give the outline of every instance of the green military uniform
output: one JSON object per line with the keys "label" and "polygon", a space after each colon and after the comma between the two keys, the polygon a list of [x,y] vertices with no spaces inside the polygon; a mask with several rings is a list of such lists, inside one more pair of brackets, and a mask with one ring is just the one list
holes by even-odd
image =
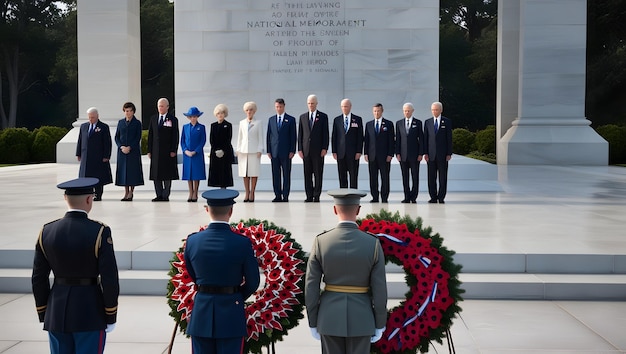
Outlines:
{"label": "green military uniform", "polygon": [[[384,328],[386,321],[386,307],[387,295],[384,254],[381,245],[375,236],[359,230],[355,222],[343,221],[334,229],[317,236],[314,240],[307,267],[305,297],[309,326],[317,329],[322,338],[323,353],[369,353],[370,339],[374,334],[376,329]],[[354,203],[354,190],[345,189],[328,193],[336,198],[336,204],[345,204]],[[325,288],[320,292],[320,284],[323,280]],[[352,198],[346,202],[337,199]],[[362,192],[356,196],[363,196],[367,193]]]}

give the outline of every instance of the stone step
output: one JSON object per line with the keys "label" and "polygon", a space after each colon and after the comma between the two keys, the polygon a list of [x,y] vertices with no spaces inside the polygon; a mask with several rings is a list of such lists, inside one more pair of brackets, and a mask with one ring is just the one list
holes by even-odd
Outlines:
{"label": "stone step", "polygon": [[[458,253],[454,256],[455,262],[463,266],[463,273],[479,273],[534,274],[626,274],[626,255],[596,254],[515,254],[471,253]],[[119,270],[144,270],[167,271],[170,267],[169,263],[175,250],[169,251],[115,251]],[[0,249],[0,268],[21,268],[32,269],[34,250],[20,250]],[[393,265],[388,265],[388,272],[401,272],[400,267]]]}
{"label": "stone step", "polygon": [[[550,300],[621,301],[626,300],[626,275],[622,274],[516,274],[494,274],[462,273],[459,277],[462,282],[462,287],[466,292],[462,295],[464,299],[480,299],[537,300]],[[142,295],[165,296],[169,277],[166,271],[155,271],[121,270],[119,274],[120,278],[120,290],[122,295]],[[0,293],[31,293],[31,271],[27,269],[18,269],[2,268],[0,272]],[[405,282],[403,273],[395,272],[387,272],[388,293],[390,299],[403,299],[408,288]]]}

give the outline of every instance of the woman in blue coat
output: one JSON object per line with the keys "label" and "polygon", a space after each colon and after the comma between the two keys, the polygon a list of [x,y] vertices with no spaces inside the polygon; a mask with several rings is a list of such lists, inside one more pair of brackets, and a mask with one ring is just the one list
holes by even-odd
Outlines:
{"label": "woman in blue coat", "polygon": [[182,131],[180,143],[183,154],[183,160],[182,179],[188,181],[189,194],[187,202],[196,202],[198,198],[199,181],[206,179],[205,164],[203,149],[206,142],[206,130],[205,126],[199,123],[198,118],[204,113],[199,111],[197,107],[191,107],[185,115],[191,122],[184,125]]}
{"label": "woman in blue coat", "polygon": [[141,156],[141,145],[142,125],[140,121],[134,116],[136,109],[135,105],[131,102],[125,102],[123,108],[125,118],[121,119],[118,123],[115,136],[115,140],[117,147],[117,154],[116,185],[125,187],[125,194],[121,201],[132,201],[135,186],[144,184]]}

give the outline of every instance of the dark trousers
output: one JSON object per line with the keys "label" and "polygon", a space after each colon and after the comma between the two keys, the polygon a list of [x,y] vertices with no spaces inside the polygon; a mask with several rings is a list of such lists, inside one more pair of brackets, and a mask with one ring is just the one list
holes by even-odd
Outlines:
{"label": "dark trousers", "polygon": [[192,347],[192,354],[238,354],[243,353],[244,339],[243,337],[224,338],[209,338],[194,336],[191,337]]}
{"label": "dark trousers", "polygon": [[325,354],[370,354],[370,336],[350,337],[340,337],[324,335],[321,335],[322,353]]}
{"label": "dark trousers", "polygon": [[161,198],[164,199],[169,199],[170,194],[171,190],[171,185],[172,181],[170,180],[154,180],[154,184],[155,188],[156,196]]}
{"label": "dark trousers", "polygon": [[320,156],[320,154],[309,154],[309,156],[305,156],[303,160],[304,176],[304,181],[306,196],[307,199],[316,198],[314,199],[319,199],[322,189],[322,182],[324,163],[324,157]]}
{"label": "dark trousers", "polygon": [[104,186],[102,184],[98,184],[94,187],[95,191],[95,197],[100,198],[102,197],[103,191]]}
{"label": "dark trousers", "polygon": [[106,333],[103,329],[99,331],[75,332],[66,333],[58,332],[48,332],[50,348],[50,354],[74,354],[78,353],[83,354],[102,354],[104,350],[106,338]]}
{"label": "dark trousers", "polygon": [[404,200],[411,201],[416,201],[418,195],[419,189],[419,172],[420,162],[416,160],[409,161],[400,161],[400,165],[402,176],[403,187],[404,195]]}
{"label": "dark trousers", "polygon": [[[428,185],[429,193],[431,200],[435,200],[444,201],[447,191],[447,181],[448,165],[448,161],[444,159],[437,159],[434,161],[429,161],[427,165],[428,169]],[[437,188],[437,179],[439,183],[439,188]]]}
{"label": "dark trousers", "polygon": [[384,159],[377,159],[374,161],[369,160],[368,166],[369,170],[370,192],[374,200],[379,200],[378,180],[378,176],[380,173],[381,181],[380,196],[383,202],[387,202],[390,191],[390,162],[388,162]]}
{"label": "dark trousers", "polygon": [[[354,157],[349,158],[337,159],[338,175],[339,176],[340,188],[348,188],[358,189],[358,180],[359,160]],[[349,184],[348,181],[348,174],[349,176]]]}
{"label": "dark trousers", "polygon": [[287,199],[289,195],[290,191],[291,175],[291,170],[292,160],[287,156],[283,158],[276,158],[272,157],[271,161],[272,175],[273,188],[274,192],[276,198]]}

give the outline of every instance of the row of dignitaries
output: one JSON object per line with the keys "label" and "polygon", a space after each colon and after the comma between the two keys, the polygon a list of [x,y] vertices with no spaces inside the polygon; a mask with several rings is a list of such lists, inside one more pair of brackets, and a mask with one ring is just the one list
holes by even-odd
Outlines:
{"label": "row of dignitaries", "polygon": [[[44,323],[43,329],[48,331],[50,352],[54,354],[85,353],[101,354],[104,350],[106,334],[114,329],[116,321],[119,291],[118,271],[110,228],[102,223],[88,218],[88,214],[93,206],[95,187],[100,183],[97,178],[78,178],[58,185],[57,187],[65,190],[65,200],[69,208],[64,217],[44,225],[36,242],[32,276],[32,289],[39,321]],[[50,286],[50,272],[54,273],[54,283]]]}

